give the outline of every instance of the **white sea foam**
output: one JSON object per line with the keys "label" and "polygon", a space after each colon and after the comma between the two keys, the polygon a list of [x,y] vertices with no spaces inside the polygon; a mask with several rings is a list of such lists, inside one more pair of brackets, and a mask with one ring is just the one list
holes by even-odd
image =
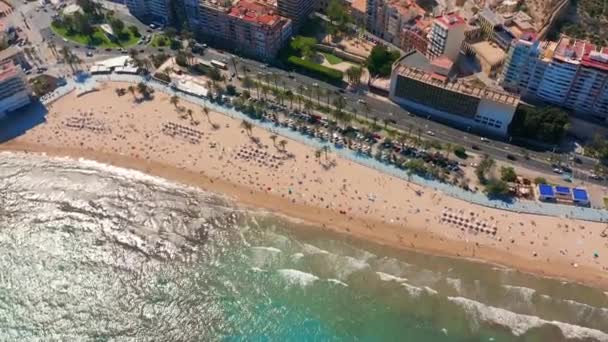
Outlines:
{"label": "white sea foam", "polygon": [[400,283],[406,282],[407,280],[408,279],[399,277],[389,274],[382,272],[376,272],[376,273],[382,281],[394,281]]}
{"label": "white sea foam", "polygon": [[266,270],[256,267],[251,267],[250,269],[255,272],[264,273],[262,272],[267,272]]}
{"label": "white sea foam", "polygon": [[462,284],[462,280],[458,278],[452,278],[446,277],[445,280],[447,284],[448,285],[452,287],[458,294],[462,294],[463,292]]}
{"label": "white sea foam", "polygon": [[302,253],[295,253],[291,255],[291,260],[292,262],[296,262],[300,260],[300,259],[304,257],[304,254]]}
{"label": "white sea foam", "polygon": [[305,255],[312,254],[329,254],[329,252],[327,251],[312,245],[303,243],[302,246],[302,253],[307,254]]}
{"label": "white sea foam", "polygon": [[249,247],[249,254],[252,266],[255,267],[265,268],[269,267],[279,259],[282,252],[280,249],[274,247],[260,246]]}
{"label": "white sea foam", "polygon": [[508,296],[509,295],[514,295],[516,300],[522,300],[527,302],[531,302],[532,298],[536,292],[536,290],[534,289],[525,287],[509,285],[502,285],[502,286],[506,291]]}
{"label": "white sea foam", "polygon": [[552,325],[558,327],[566,339],[583,340],[608,341],[608,334],[601,331],[561,322],[544,320],[539,317],[535,316],[519,314],[503,309],[486,305],[482,303],[466,298],[460,297],[446,297],[449,301],[462,307],[469,316],[473,328],[477,329],[480,323],[485,323],[502,326],[509,329],[516,336],[521,336],[531,329],[540,327],[544,325]]}
{"label": "white sea foam", "polygon": [[310,285],[319,279],[318,277],[312,274],[297,270],[291,269],[281,269],[277,271],[283,279],[287,281],[289,285],[294,285],[298,286],[303,287]]}
{"label": "white sea foam", "polygon": [[348,287],[348,284],[345,283],[339,280],[335,279],[327,279],[328,282],[339,285],[346,287]]}

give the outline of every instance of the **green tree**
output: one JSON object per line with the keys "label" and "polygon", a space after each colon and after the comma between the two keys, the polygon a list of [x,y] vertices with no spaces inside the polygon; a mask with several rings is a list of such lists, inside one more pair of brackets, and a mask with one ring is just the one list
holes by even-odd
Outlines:
{"label": "green tree", "polygon": [[297,52],[305,59],[311,59],[314,55],[314,45],[316,44],[316,40],[314,38],[301,36],[295,36],[290,43],[290,47]]}
{"label": "green tree", "polygon": [[509,193],[509,189],[508,184],[504,181],[495,179],[491,179],[485,183],[485,192],[490,196],[507,196]]}
{"label": "green tree", "polygon": [[528,139],[538,140],[547,143],[558,143],[564,136],[569,124],[568,114],[560,108],[548,106],[549,107],[533,107],[525,105],[520,105],[516,111],[509,129],[510,134]]}
{"label": "green tree", "polygon": [[347,68],[346,74],[349,81],[352,85],[357,86],[361,83],[361,78],[363,71],[362,67],[353,66],[348,69]]}
{"label": "green tree", "polygon": [[170,102],[173,106],[174,104],[174,106],[176,109],[179,103],[179,97],[175,95],[173,95],[172,97],[171,95]]}
{"label": "green tree", "polygon": [[392,64],[400,57],[400,53],[397,51],[390,51],[385,47],[381,45],[376,45],[372,50],[366,62],[366,65],[371,75],[385,77],[390,75],[392,69]]}
{"label": "green tree", "polygon": [[495,161],[487,155],[484,155],[483,159],[482,159],[478,165],[475,170],[475,173],[478,178],[479,182],[482,184],[486,184],[488,180],[488,175],[491,170],[494,166],[495,165]]}
{"label": "green tree", "polygon": [[347,25],[350,21],[350,17],[347,10],[344,5],[342,1],[338,0],[330,0],[326,10],[326,14],[330,20],[330,24],[335,27],[336,31],[340,31],[344,32],[347,27]]}
{"label": "green tree", "polygon": [[128,28],[132,35],[136,37],[140,37],[142,35],[139,32],[138,28],[134,25],[130,25]]}
{"label": "green tree", "polygon": [[123,21],[117,18],[113,18],[109,21],[109,25],[111,26],[113,32],[116,37],[120,37],[122,36],[125,25]]}
{"label": "green tree", "polygon": [[503,166],[500,170],[501,176],[501,180],[505,182],[515,182],[517,179],[517,175],[513,167],[507,167]]}

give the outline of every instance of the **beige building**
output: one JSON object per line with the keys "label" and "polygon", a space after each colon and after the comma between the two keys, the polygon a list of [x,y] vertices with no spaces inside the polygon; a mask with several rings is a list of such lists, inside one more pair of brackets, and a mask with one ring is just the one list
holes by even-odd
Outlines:
{"label": "beige building", "polygon": [[27,84],[25,76],[20,66],[16,65],[12,60],[7,60],[0,63],[0,117],[4,116],[9,112],[16,110],[31,103],[30,96],[30,89]]}
{"label": "beige building", "polygon": [[479,64],[483,72],[487,75],[491,77],[495,77],[501,68],[504,63],[506,55],[504,51],[495,44],[486,41],[482,41],[471,45],[471,49],[475,56],[476,60]]}

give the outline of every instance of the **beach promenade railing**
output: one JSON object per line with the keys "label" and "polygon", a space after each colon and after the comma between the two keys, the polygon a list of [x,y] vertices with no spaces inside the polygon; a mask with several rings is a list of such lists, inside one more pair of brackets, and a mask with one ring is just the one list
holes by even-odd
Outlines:
{"label": "beach promenade railing", "polygon": [[94,76],[94,79],[101,81],[132,82],[144,82],[156,90],[179,96],[188,101],[221,113],[238,120],[245,120],[255,125],[266,129],[274,133],[316,148],[321,148],[328,145],[333,152],[348,160],[356,163],[437,191],[462,200],[487,207],[500,209],[518,213],[526,213],[560,217],[564,217],[601,222],[608,222],[608,211],[603,209],[582,207],[553,203],[539,202],[528,200],[514,199],[510,202],[490,198],[480,192],[472,192],[453,185],[432,179],[428,179],[415,175],[409,175],[403,170],[393,165],[385,163],[346,148],[337,148],[331,144],[325,143],[284,127],[277,126],[270,122],[263,122],[252,119],[243,113],[232,108],[214,103],[202,98],[193,96],[180,92],[152,79],[147,80],[140,76],[110,74],[112,75]]}

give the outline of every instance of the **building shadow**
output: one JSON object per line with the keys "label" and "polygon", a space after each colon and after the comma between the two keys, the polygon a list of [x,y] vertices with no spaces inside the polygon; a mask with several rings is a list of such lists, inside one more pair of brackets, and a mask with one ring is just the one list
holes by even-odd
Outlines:
{"label": "building shadow", "polygon": [[13,112],[8,113],[4,118],[0,119],[0,144],[16,138],[24,134],[29,130],[47,121],[45,117],[48,112],[47,108],[42,103],[35,99],[31,104]]}

